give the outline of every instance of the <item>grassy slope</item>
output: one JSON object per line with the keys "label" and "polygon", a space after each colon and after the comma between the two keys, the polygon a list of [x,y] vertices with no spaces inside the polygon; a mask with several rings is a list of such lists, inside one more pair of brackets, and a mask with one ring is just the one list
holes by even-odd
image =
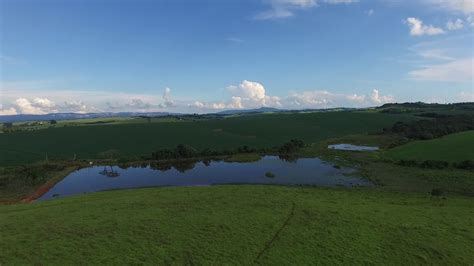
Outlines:
{"label": "grassy slope", "polygon": [[382,193],[375,190],[358,190],[311,188],[293,188],[273,186],[215,186],[217,187],[158,188],[105,192],[36,204],[0,206],[0,264],[107,263],[203,263],[240,263],[247,264],[256,261],[266,264],[310,264],[314,263],[371,264],[417,264],[421,263],[461,265],[473,263],[474,255],[471,251],[474,244],[474,202],[472,198],[450,197],[446,200],[430,197],[426,194]]}
{"label": "grassy slope", "polygon": [[417,141],[406,144],[388,151],[386,155],[391,158],[401,160],[401,159],[410,160],[440,160],[454,162],[466,160],[474,160],[474,131],[469,131],[448,135],[442,138],[424,141]]}
{"label": "grassy slope", "polygon": [[292,138],[300,138],[307,142],[317,142],[324,139],[352,134],[360,134],[379,131],[383,127],[389,126],[398,121],[408,119],[408,116],[393,115],[365,112],[330,112],[326,113],[290,114],[271,114],[235,117],[222,120],[213,120],[193,122],[180,122],[144,123],[140,124],[128,123],[113,125],[100,125],[77,127],[61,127],[41,130],[0,134],[0,165],[25,163],[44,159],[46,151],[51,159],[56,156],[71,158],[75,152],[81,158],[95,158],[98,153],[113,149],[118,150],[124,155],[146,155],[157,149],[167,147],[174,147],[180,143],[191,145],[199,149],[210,148],[218,149],[233,148],[244,145],[255,147],[269,147],[282,144]]}

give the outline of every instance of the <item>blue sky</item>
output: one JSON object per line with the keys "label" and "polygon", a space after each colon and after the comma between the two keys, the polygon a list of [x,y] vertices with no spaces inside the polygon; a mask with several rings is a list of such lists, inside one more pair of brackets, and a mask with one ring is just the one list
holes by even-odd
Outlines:
{"label": "blue sky", "polygon": [[143,1],[86,0],[0,0],[0,68],[1,103],[0,115],[25,113],[127,111],[213,112],[227,109],[252,108],[264,106],[297,109],[305,108],[354,107],[374,106],[389,102],[419,101],[446,102],[474,101],[473,67],[474,3],[469,0],[372,1],[368,0],[173,0]]}

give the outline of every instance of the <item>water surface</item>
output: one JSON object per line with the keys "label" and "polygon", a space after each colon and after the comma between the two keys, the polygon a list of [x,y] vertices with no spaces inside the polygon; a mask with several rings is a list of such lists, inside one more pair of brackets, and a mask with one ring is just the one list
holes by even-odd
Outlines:
{"label": "water surface", "polygon": [[147,165],[143,167],[120,168],[116,166],[95,166],[78,170],[70,174],[37,200],[43,200],[104,190],[130,188],[158,186],[206,186],[220,184],[262,184],[295,185],[340,186],[370,186],[371,182],[352,176],[347,176],[355,169],[336,167],[317,158],[303,158],[292,161],[282,160],[275,156],[265,156],[259,161],[247,163],[233,163],[221,161],[189,162],[172,166],[168,164]]}
{"label": "water surface", "polygon": [[328,148],[331,149],[339,150],[352,151],[375,151],[379,150],[379,147],[373,146],[365,146],[349,144],[336,144],[332,145],[329,145]]}

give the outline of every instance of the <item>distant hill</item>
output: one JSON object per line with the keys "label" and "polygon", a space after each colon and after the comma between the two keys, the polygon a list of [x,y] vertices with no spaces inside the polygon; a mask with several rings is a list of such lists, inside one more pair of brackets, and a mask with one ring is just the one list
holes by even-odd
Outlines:
{"label": "distant hill", "polygon": [[265,107],[260,107],[262,108],[252,109],[239,109],[222,111],[217,113],[217,114],[226,115],[238,114],[245,113],[261,113],[274,112],[278,112],[287,111],[275,108]]}
{"label": "distant hill", "polygon": [[148,113],[138,112],[121,112],[119,113],[105,112],[103,113],[87,113],[83,114],[77,113],[55,113],[40,115],[32,115],[28,114],[12,115],[0,116],[0,123],[7,122],[13,122],[36,121],[61,120],[70,120],[79,119],[96,118],[119,117],[147,116],[164,116],[169,115],[172,113],[164,112],[152,112]]}

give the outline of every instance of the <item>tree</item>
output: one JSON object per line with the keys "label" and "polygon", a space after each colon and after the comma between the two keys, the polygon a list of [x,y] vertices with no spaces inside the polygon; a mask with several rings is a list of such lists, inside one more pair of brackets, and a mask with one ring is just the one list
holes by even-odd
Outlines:
{"label": "tree", "polygon": [[57,124],[57,121],[55,120],[50,120],[50,124],[53,125],[53,124]]}

